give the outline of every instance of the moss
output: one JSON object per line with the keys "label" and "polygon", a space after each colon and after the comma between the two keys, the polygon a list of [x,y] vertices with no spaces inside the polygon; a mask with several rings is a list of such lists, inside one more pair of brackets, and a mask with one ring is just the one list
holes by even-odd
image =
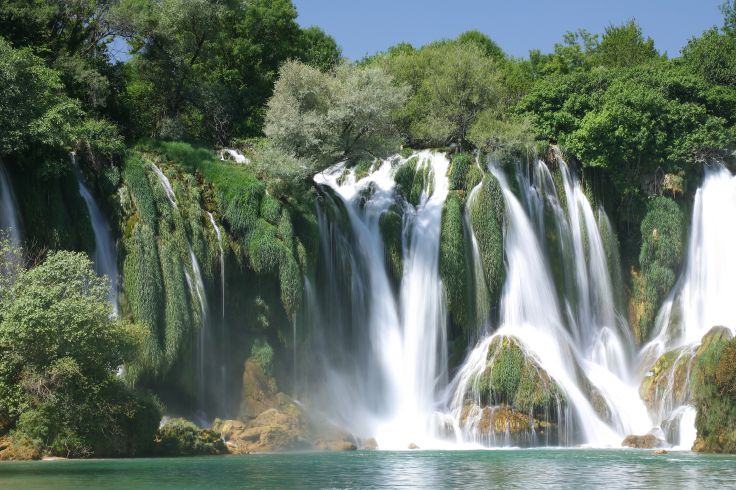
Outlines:
{"label": "moss", "polygon": [[431,174],[432,170],[431,167],[427,161],[422,161],[417,164],[416,171],[412,183],[411,188],[407,196],[406,195],[408,202],[415,206],[419,205],[423,194],[428,195],[432,195],[434,182]]}
{"label": "moss", "polygon": [[144,169],[144,163],[139,154],[135,152],[129,152],[125,161],[124,172],[124,180],[132,195],[135,207],[141,219],[150,227],[155,231],[158,221],[158,214],[156,205],[150,183]]}
{"label": "moss", "polygon": [[373,165],[373,161],[366,159],[360,161],[355,167],[355,180],[358,181],[369,175],[371,169]]}
{"label": "moss", "polygon": [[448,196],[442,214],[440,237],[439,266],[440,274],[446,294],[450,316],[454,324],[462,327],[467,330],[470,323],[471,314],[468,302],[469,298],[467,276],[468,264],[464,237],[463,216],[463,200],[457,192],[451,192]]}
{"label": "moss", "polygon": [[[692,350],[685,348],[681,348],[663,354],[655,363],[648,374],[642,382],[639,392],[650,411],[655,411],[663,396],[669,396],[671,406],[679,406],[685,404],[689,401],[689,381],[688,377],[694,356]],[[670,393],[670,379],[673,382]]]}
{"label": "moss", "polygon": [[464,187],[468,192],[472,189],[483,180],[483,171],[476,165],[472,165],[468,171],[466,176],[465,187]]}
{"label": "moss", "polygon": [[248,256],[252,267],[254,271],[260,274],[272,274],[278,272],[278,267],[284,253],[284,249],[283,245],[277,236],[277,228],[263,219],[258,219],[253,230],[248,239],[247,246]]}
{"label": "moss", "polygon": [[451,165],[449,173],[449,186],[450,190],[463,190],[470,189],[466,187],[466,180],[469,170],[473,165],[473,158],[471,154],[467,153],[455,153],[452,157]]}
{"label": "moss", "polygon": [[482,401],[489,405],[508,405],[535,418],[541,418],[556,414],[558,409],[565,406],[566,399],[562,390],[557,384],[522,347],[515,337],[499,336],[494,339],[489,346],[487,360],[487,367],[477,381]]}
{"label": "moss", "polygon": [[201,320],[197,314],[199,321],[195,322],[193,318],[193,310],[190,305],[197,304],[196,293],[191,292],[194,287],[194,277],[186,278],[183,266],[184,261],[181,255],[176,236],[164,234],[161,239],[159,253],[161,261],[165,295],[164,322],[164,330],[159,332],[159,338],[163,338],[164,359],[166,371],[175,362],[191,331],[195,325],[201,326]]}
{"label": "moss", "polygon": [[641,273],[640,284],[635,288],[633,301],[641,305],[642,312],[638,320],[637,339],[640,343],[647,339],[654,322],[658,306],[674,284],[677,271],[683,256],[686,229],[685,216],[675,201],[667,197],[658,196],[651,199],[647,205],[647,213],[641,224],[642,243],[639,258]]}
{"label": "moss", "polygon": [[[124,261],[123,276],[124,289],[132,314],[136,321],[146,326],[151,334],[145,346],[144,358],[146,363],[151,366],[156,364],[159,356],[159,341],[162,340],[157,329],[163,317],[164,303],[163,279],[160,264],[156,239],[151,226],[138,221],[134,226],[130,240],[125,245],[127,254]],[[144,370],[146,366],[134,367],[138,370]]]}
{"label": "moss", "polygon": [[397,169],[394,176],[398,191],[408,198],[409,194],[411,191],[416,173],[418,158],[416,156],[411,158]]}
{"label": "moss", "polygon": [[732,389],[733,374],[736,370],[736,339],[731,339],[730,333],[725,329],[713,329],[704,338],[696,354],[696,359],[691,376],[693,400],[697,412],[696,421],[697,437],[694,447],[695,451],[736,453],[736,398],[734,398]]}
{"label": "moss", "polygon": [[400,156],[404,158],[409,158],[414,152],[413,148],[405,147],[400,150]]}
{"label": "moss", "polygon": [[281,206],[279,201],[275,198],[269,194],[265,194],[261,200],[260,211],[260,216],[267,221],[272,224],[277,224],[279,219],[281,215]]}
{"label": "moss", "polygon": [[302,275],[296,259],[290,254],[286,254],[282,260],[279,267],[279,278],[281,302],[289,318],[293,320],[294,316],[301,306],[303,295],[303,286]]}
{"label": "moss", "polygon": [[496,178],[488,173],[484,178],[482,187],[476,195],[474,201],[469,203],[470,209],[470,217],[474,233],[477,241],[486,281],[492,301],[491,304],[497,304],[505,278],[503,228],[505,209],[502,191]]}
{"label": "moss", "polygon": [[257,338],[254,341],[251,347],[250,356],[260,367],[267,376],[271,375],[272,366],[274,353],[273,349],[265,339]]}
{"label": "moss", "polygon": [[397,287],[400,282],[403,274],[403,241],[401,209],[397,206],[393,206],[381,214],[379,220],[379,227],[384,245],[385,259],[390,276]]}

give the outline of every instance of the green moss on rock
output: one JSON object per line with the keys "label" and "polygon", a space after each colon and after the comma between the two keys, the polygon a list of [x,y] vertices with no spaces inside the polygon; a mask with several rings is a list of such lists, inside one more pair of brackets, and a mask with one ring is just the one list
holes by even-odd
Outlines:
{"label": "green moss on rock", "polygon": [[440,249],[439,262],[440,276],[445,289],[450,316],[454,324],[468,329],[472,315],[470,311],[467,277],[468,268],[463,225],[463,200],[457,192],[449,192],[442,214],[440,237]]}
{"label": "green moss on rock", "polygon": [[491,304],[497,304],[505,278],[504,255],[504,242],[503,233],[505,206],[502,191],[496,178],[488,173],[483,179],[482,185],[472,202],[467,203],[470,209],[470,217],[473,229],[477,242],[485,276],[486,283],[492,300]]}
{"label": "green moss on rock", "polygon": [[403,272],[403,261],[402,222],[401,209],[397,206],[393,206],[380,215],[379,221],[379,226],[384,245],[385,258],[390,275],[395,285],[399,284],[401,280]]}

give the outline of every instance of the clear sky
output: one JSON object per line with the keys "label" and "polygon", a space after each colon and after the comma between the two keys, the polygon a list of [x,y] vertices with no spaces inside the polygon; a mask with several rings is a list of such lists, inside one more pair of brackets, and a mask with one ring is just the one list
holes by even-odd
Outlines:
{"label": "clear sky", "polygon": [[451,38],[466,30],[477,29],[487,34],[505,51],[511,55],[525,57],[530,49],[537,48],[549,53],[565,32],[583,28],[594,33],[601,33],[607,25],[625,22],[633,17],[639,22],[645,35],[652,37],[658,50],[665,51],[672,57],[677,56],[688,39],[715,25],[721,26],[722,16],[718,8],[724,0],[443,0],[293,0],[299,12],[298,22],[305,27],[316,25],[334,37],[347,57],[354,60],[387,48],[399,42],[405,41],[417,46],[442,38]]}

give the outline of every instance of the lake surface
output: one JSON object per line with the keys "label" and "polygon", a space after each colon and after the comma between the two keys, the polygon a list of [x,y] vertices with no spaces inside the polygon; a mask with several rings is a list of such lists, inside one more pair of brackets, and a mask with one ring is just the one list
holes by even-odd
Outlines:
{"label": "lake surface", "polygon": [[661,488],[724,488],[736,486],[736,456],[702,455],[686,452],[672,452],[666,455],[654,455],[650,450],[544,449],[521,450],[372,452],[312,453],[184,458],[55,461],[0,463],[0,486],[3,490],[58,489],[180,489],[281,488],[532,488],[604,488],[608,489]]}

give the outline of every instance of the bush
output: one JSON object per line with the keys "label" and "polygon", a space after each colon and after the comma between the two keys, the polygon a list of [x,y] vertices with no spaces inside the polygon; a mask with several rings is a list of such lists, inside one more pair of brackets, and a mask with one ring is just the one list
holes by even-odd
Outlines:
{"label": "bush", "polygon": [[3,304],[3,316],[0,322],[0,422],[5,430],[13,427],[50,453],[69,457],[134,455],[148,451],[160,416],[161,408],[155,400],[130,390],[115,374],[119,366],[138,355],[142,328],[111,317],[112,306],[107,299],[108,281],[96,275],[86,255],[69,252],[53,252],[36,268],[22,271],[13,285],[10,299]]}
{"label": "bush", "polygon": [[225,444],[218,432],[207,429],[200,429],[193,423],[181,418],[169,419],[159,430],[156,448],[156,454],[162,456],[183,456],[214,455],[228,453]]}

